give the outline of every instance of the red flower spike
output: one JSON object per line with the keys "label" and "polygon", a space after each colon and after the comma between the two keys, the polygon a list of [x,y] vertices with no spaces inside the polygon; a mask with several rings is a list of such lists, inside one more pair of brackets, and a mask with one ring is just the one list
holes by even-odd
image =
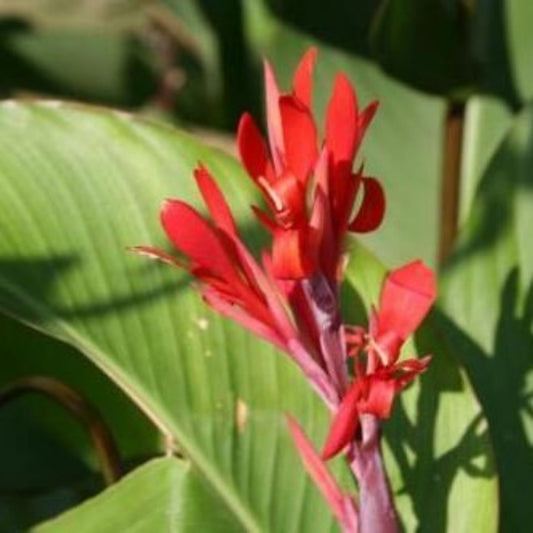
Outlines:
{"label": "red flower spike", "polygon": [[332,422],[321,456],[323,460],[327,460],[333,457],[352,441],[359,425],[359,410],[358,406],[362,391],[363,381],[359,380],[355,380],[343,399]]}
{"label": "red flower spike", "polygon": [[244,113],[240,120],[237,135],[237,144],[240,157],[249,175],[256,181],[262,177],[268,180],[270,172],[268,170],[270,163],[265,142],[258,128],[249,113]]}
{"label": "red flower spike", "polygon": [[[434,272],[421,261],[415,261],[390,273],[386,279],[381,293],[379,309],[370,333],[375,342],[381,346],[381,340],[392,334],[398,337],[401,342],[405,341],[418,327],[435,301],[436,295],[436,282]],[[391,362],[397,359],[399,349],[392,351],[387,349],[387,354]]]}
{"label": "red flower spike", "polygon": [[299,64],[295,72],[293,79],[293,90],[294,94],[307,108],[311,108],[312,90],[312,77],[317,55],[317,49],[313,47],[306,52]]}
{"label": "red flower spike", "polygon": [[327,108],[325,135],[326,145],[333,157],[334,163],[345,161],[352,162],[355,152],[358,133],[358,107],[355,93],[349,81],[344,74],[338,74],[335,80],[333,94]]}
{"label": "red flower spike", "polygon": [[346,513],[345,504],[346,497],[315,450],[312,444],[294,418],[287,414],[287,423],[295,445],[299,452],[305,467],[324,497],[334,515],[342,525],[348,525],[347,521],[351,521],[351,529],[345,529],[345,531],[356,531],[357,524],[353,522],[353,518],[357,516],[355,504],[350,498],[353,513]]}
{"label": "red flower spike", "polygon": [[356,216],[348,225],[348,229],[353,232],[363,233],[375,230],[382,222],[385,210],[385,196],[382,188],[377,179],[362,177],[363,193],[363,200],[360,208]]}
{"label": "red flower spike", "polygon": [[215,181],[205,167],[200,166],[193,172],[199,189],[212,218],[218,228],[233,236],[237,235],[236,225],[229,207],[223,195]]}
{"label": "red flower spike", "polygon": [[317,130],[310,110],[297,99],[292,96],[282,96],[279,101],[279,105],[284,141],[286,163],[288,167],[301,183],[305,185],[314,166],[318,156],[317,139]]}

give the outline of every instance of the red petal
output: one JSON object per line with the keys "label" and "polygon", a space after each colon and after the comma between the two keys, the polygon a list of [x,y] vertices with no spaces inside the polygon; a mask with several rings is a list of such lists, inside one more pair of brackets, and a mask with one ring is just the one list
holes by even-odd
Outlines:
{"label": "red petal", "polygon": [[311,108],[312,90],[312,77],[317,54],[317,49],[313,47],[306,52],[299,64],[295,72],[293,79],[293,88],[294,94],[306,107]]}
{"label": "red petal", "polygon": [[328,200],[321,187],[317,187],[309,225],[313,229],[309,239],[308,250],[308,254],[313,258],[314,262],[320,265],[324,273],[328,279],[335,279],[337,267],[338,255],[337,245],[334,234]]}
{"label": "red petal", "polygon": [[275,181],[266,193],[269,197],[270,202],[273,209],[276,213],[276,218],[283,227],[290,227],[302,222],[306,214],[306,192],[300,181],[290,172],[285,172]]}
{"label": "red petal", "polygon": [[333,160],[336,164],[341,161],[349,161],[351,164],[354,154],[358,131],[358,107],[355,93],[347,77],[343,74],[338,74],[335,79],[333,93],[327,109],[326,119],[325,136],[326,145],[333,156]]}
{"label": "red petal", "polygon": [[179,250],[201,267],[208,269],[216,276],[227,281],[240,284],[241,282],[231,257],[226,248],[221,242],[215,231],[199,213],[184,202],[177,200],[168,200],[163,204],[160,214],[162,225],[168,237]]}
{"label": "red petal", "polygon": [[278,333],[269,325],[257,319],[249,314],[241,308],[235,305],[216,290],[206,286],[202,291],[202,295],[207,304],[221,314],[235,321],[255,335],[262,337],[282,350],[286,350],[286,345]]}
{"label": "red petal", "polygon": [[286,163],[288,167],[297,178],[304,184],[305,184],[316,162],[318,156],[317,139],[317,131],[313,118],[309,109],[292,96],[282,96],[279,102],[285,150]]}
{"label": "red petal", "polygon": [[434,302],[436,297],[436,282],[434,272],[421,261],[415,261],[390,273],[386,279],[381,294],[377,322],[378,337],[375,341],[379,343],[379,336],[392,332],[404,340],[416,330]]}
{"label": "red petal", "polygon": [[268,319],[273,320],[276,325],[277,330],[287,339],[294,338],[297,334],[285,307],[276,285],[269,275],[269,271],[263,271],[255,259],[240,241],[236,241],[236,249],[241,263],[248,276],[249,280],[253,280],[253,285],[257,287],[265,301],[269,315]]}
{"label": "red petal", "polygon": [[242,162],[250,176],[255,180],[261,177],[267,177],[267,167],[269,164],[268,154],[264,139],[252,118],[248,113],[244,113],[240,119],[237,136],[237,145]]}
{"label": "red petal", "polygon": [[274,234],[274,238],[272,248],[272,254],[273,272],[275,277],[285,279],[300,279],[309,276],[313,270],[313,265],[307,247],[307,238],[305,237],[304,230],[297,229],[291,230],[278,229]]}
{"label": "red petal", "polygon": [[213,220],[218,227],[230,235],[235,236],[237,235],[236,225],[231,212],[220,189],[206,168],[201,165],[194,170],[194,175],[203,198]]}
{"label": "red petal", "polygon": [[280,95],[272,68],[266,60],[264,63],[264,72],[265,82],[267,122],[270,146],[273,161],[277,172],[281,172],[282,168],[282,163],[285,156],[284,149],[283,136],[279,104]]}
{"label": "red petal", "polygon": [[395,396],[396,388],[396,384],[394,378],[383,378],[371,375],[365,378],[366,384],[365,393],[358,402],[359,411],[364,413],[373,414],[381,419],[389,418]]}
{"label": "red petal", "polygon": [[346,394],[341,403],[331,425],[321,456],[325,460],[332,458],[354,439],[355,434],[359,424],[358,408],[358,404],[361,394],[361,381],[356,380]]}
{"label": "red petal", "polygon": [[382,222],[385,210],[385,198],[383,190],[381,186],[377,180],[373,178],[363,178],[362,181],[364,192],[363,200],[359,211],[348,227],[350,231],[362,233],[368,232],[377,228]]}
{"label": "red petal", "polygon": [[307,471],[312,478],[327,502],[331,510],[338,520],[342,522],[344,515],[344,511],[343,504],[344,496],[340,488],[315,450],[313,446],[298,424],[291,416],[287,415],[287,422],[296,447],[299,452]]}

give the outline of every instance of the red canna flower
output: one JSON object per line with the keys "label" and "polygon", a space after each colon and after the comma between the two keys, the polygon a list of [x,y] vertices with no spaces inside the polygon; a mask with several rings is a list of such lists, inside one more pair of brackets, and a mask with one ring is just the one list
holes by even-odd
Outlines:
{"label": "red canna flower", "polygon": [[[336,79],[333,94],[327,109],[324,147],[318,151],[317,129],[311,110],[312,78],[317,50],[311,49],[303,57],[293,77],[293,92],[281,95],[269,63],[265,63],[266,104],[270,155],[262,135],[249,114],[243,115],[238,128],[238,146],[242,161],[248,173],[261,190],[273,214],[273,219],[256,207],[254,211],[259,219],[273,234],[273,267],[277,278],[300,279],[320,271],[330,279],[335,279],[341,252],[342,241],[346,231],[367,232],[377,228],[381,222],[385,207],[383,191],[377,180],[363,176],[362,172],[352,173],[353,162],[365,131],[377,108],[377,102],[372,103],[360,114],[354,91],[346,77],[341,74]],[[357,216],[350,220],[354,203],[360,188],[364,194]],[[307,205],[308,192],[311,192],[311,205]]]}
{"label": "red canna flower", "polygon": [[[427,356],[421,359],[410,359],[397,363],[404,342],[418,327],[428,312],[436,297],[436,286],[434,273],[419,260],[394,271],[386,278],[381,294],[379,308],[372,315],[369,335],[363,335],[360,327],[349,331],[348,339],[352,344],[352,353],[357,357],[354,381],[343,399],[333,420],[322,454],[323,459],[329,459],[335,455],[353,440],[359,427],[359,414],[371,414],[383,419],[389,417],[395,396],[401,390],[429,365],[431,357]],[[359,352],[364,349],[367,355],[366,366],[359,359]]]}
{"label": "red canna flower", "polygon": [[[429,365],[430,357],[398,361],[403,342],[417,329],[436,297],[435,276],[420,260],[392,272],[385,280],[377,310],[373,310],[368,328],[343,326],[339,303],[339,283],[342,277],[343,241],[347,232],[369,232],[380,226],[385,210],[385,198],[378,180],[352,169],[362,138],[376,111],[377,101],[360,111],[355,92],[344,74],[337,75],[326,113],[324,140],[320,146],[311,107],[313,73],[317,50],[307,51],[294,74],[292,93],[280,94],[271,66],[265,62],[265,73],[268,146],[249,114],[244,115],[239,124],[238,145],[243,165],[263,194],[271,214],[253,206],[254,213],[272,235],[272,248],[257,261],[242,242],[229,206],[209,171],[200,164],[193,173],[209,215],[209,219],[181,200],[171,199],[163,204],[160,215],[164,231],[179,253],[177,257],[151,246],[137,246],[133,250],[186,270],[200,282],[201,294],[208,305],[289,354],[334,414],[321,458],[297,423],[289,417],[289,428],[307,470],[316,483],[345,532],[356,533],[359,524],[365,530],[396,531],[396,519],[379,450],[378,420],[389,417],[396,394]],[[360,510],[352,497],[341,491],[323,462],[345,448],[360,489]],[[354,378],[348,374],[348,357],[354,358]],[[354,215],[356,201],[360,206]]]}

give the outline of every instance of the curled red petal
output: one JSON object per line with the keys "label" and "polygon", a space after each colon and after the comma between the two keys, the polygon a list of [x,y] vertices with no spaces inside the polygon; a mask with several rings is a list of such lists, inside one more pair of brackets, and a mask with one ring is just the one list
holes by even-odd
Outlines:
{"label": "curled red petal", "polygon": [[221,191],[213,178],[205,167],[201,165],[195,169],[194,174],[196,181],[205,203],[210,213],[213,220],[218,227],[233,236],[237,236],[237,229],[230,209]]}
{"label": "curled red petal", "polygon": [[290,171],[297,177],[299,181],[305,184],[318,158],[317,135],[316,127],[310,109],[304,105],[298,100],[292,96],[282,96],[279,101],[279,106],[281,118],[285,151],[285,161]]}
{"label": "curled red petal", "polygon": [[295,445],[299,452],[305,467],[324,497],[331,510],[338,520],[342,522],[344,518],[344,495],[324,463],[299,425],[290,415],[287,415],[287,422]]}
{"label": "curled red petal", "polygon": [[237,137],[237,145],[241,160],[249,175],[255,180],[261,177],[267,178],[268,173],[267,168],[270,163],[265,142],[258,128],[249,113],[244,113],[241,118],[239,123]]}
{"label": "curled red petal", "polygon": [[382,222],[385,210],[385,198],[383,190],[380,184],[375,178],[362,178],[363,194],[364,194],[361,206],[356,216],[349,224],[348,229],[353,232],[363,233],[372,231],[378,227]]}
{"label": "curled red petal", "polygon": [[241,282],[230,253],[223,244],[215,231],[199,213],[187,204],[179,200],[166,200],[163,205],[160,214],[162,225],[168,237],[177,249],[199,266],[208,269],[216,276],[229,282],[240,284]]}
{"label": "curled red petal", "polygon": [[390,273],[386,279],[381,294],[375,329],[377,328],[378,334],[375,341],[379,344],[380,337],[392,332],[404,340],[416,330],[435,301],[437,289],[434,272],[420,260],[408,264]]}
{"label": "curled red petal", "polygon": [[312,47],[305,53],[298,66],[293,77],[293,88],[294,94],[306,107],[311,108],[312,90],[312,77],[317,55],[317,48]]}
{"label": "curled red petal", "polygon": [[342,73],[337,75],[335,79],[333,93],[327,108],[326,116],[325,139],[326,145],[333,157],[334,164],[343,161],[347,161],[352,162],[354,156],[358,131],[358,106],[356,96],[352,86],[346,76]]}
{"label": "curled red petal", "polygon": [[331,424],[321,456],[325,460],[332,458],[354,439],[355,434],[359,424],[359,414],[358,405],[362,391],[361,387],[362,383],[360,380],[356,380],[352,385],[344,397]]}

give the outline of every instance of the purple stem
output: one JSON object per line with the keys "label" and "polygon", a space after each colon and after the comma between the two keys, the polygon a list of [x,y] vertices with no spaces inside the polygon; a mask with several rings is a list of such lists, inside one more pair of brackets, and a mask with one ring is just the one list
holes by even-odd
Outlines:
{"label": "purple stem", "polygon": [[361,423],[362,437],[361,442],[354,443],[349,454],[350,466],[358,481],[359,489],[359,533],[398,533],[398,527],[397,516],[388,480],[381,455],[379,423],[378,419],[372,415],[361,415]]}
{"label": "purple stem", "polygon": [[302,287],[318,333],[322,355],[326,366],[326,370],[339,394],[340,398],[344,397],[348,384],[346,362],[346,351],[341,332],[342,323],[340,318],[338,297],[336,290],[324,276],[320,275],[308,280],[302,280]]}

